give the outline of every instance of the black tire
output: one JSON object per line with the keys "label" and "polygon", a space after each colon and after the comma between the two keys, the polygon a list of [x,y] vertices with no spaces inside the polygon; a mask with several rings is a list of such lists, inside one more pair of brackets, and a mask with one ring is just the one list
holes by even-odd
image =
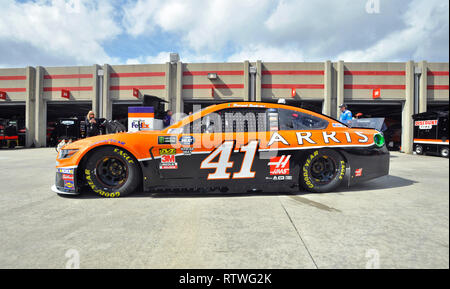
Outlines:
{"label": "black tire", "polygon": [[324,192],[329,192],[337,188],[342,182],[344,178],[346,169],[346,163],[343,157],[339,152],[329,149],[322,149],[313,151],[307,154],[300,170],[299,182],[303,188],[311,192],[323,193]]}
{"label": "black tire", "polygon": [[416,145],[416,146],[415,150],[416,154],[421,155],[424,153],[423,148],[421,145]]}
{"label": "black tire", "polygon": [[16,146],[16,141],[10,141],[9,144],[9,146],[7,146],[11,149],[14,149]]}
{"label": "black tire", "polygon": [[448,147],[444,147],[440,149],[440,153],[441,157],[443,157],[448,158],[449,156],[449,149]]}
{"label": "black tire", "polygon": [[129,152],[117,147],[105,147],[96,151],[88,158],[84,169],[85,181],[92,191],[101,196],[111,198],[125,196],[135,191],[140,184],[141,180],[141,174],[139,165],[137,161]]}

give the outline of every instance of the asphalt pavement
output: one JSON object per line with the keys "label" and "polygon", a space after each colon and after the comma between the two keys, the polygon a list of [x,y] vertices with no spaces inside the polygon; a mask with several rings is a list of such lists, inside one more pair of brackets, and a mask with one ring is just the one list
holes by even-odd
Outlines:
{"label": "asphalt pavement", "polygon": [[56,151],[51,148],[0,150],[0,268],[63,268],[77,266],[81,268],[449,268],[449,160],[440,157],[409,155],[397,152],[392,153],[390,175],[349,188],[340,188],[337,192],[322,194],[301,193],[295,194],[234,193],[220,194],[189,194],[139,193],[125,198],[105,199],[89,194],[78,197],[61,197],[52,192],[50,188],[54,181]]}

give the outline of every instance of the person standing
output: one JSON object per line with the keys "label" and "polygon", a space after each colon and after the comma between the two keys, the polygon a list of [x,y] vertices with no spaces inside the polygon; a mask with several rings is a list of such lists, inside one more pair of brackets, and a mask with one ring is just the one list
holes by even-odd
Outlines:
{"label": "person standing", "polygon": [[351,119],[352,121],[352,114],[350,110],[348,110],[346,105],[345,104],[341,104],[339,107],[341,111],[341,116],[340,114],[339,120],[343,123],[348,123]]}
{"label": "person standing", "polygon": [[166,113],[166,115],[163,120],[163,123],[164,127],[167,127],[171,125],[172,113],[171,109],[170,111],[169,109]]}
{"label": "person standing", "polygon": [[95,118],[95,115],[93,111],[89,111],[87,116],[85,120],[86,133],[86,137],[88,137],[95,136],[100,134],[100,129],[98,124]]}

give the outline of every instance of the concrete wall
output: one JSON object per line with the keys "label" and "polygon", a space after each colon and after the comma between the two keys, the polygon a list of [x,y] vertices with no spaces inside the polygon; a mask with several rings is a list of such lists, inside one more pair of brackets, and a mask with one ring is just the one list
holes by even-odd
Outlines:
{"label": "concrete wall", "polygon": [[405,98],[406,68],[405,63],[343,63],[344,72],[344,101],[359,100],[373,100],[373,90],[379,88],[381,91],[381,97],[377,100],[402,100]]}
{"label": "concrete wall", "polygon": [[[261,97],[262,101],[269,101],[276,100],[280,98],[289,98],[307,100],[323,100],[324,94],[324,63],[270,63],[262,62],[262,93]],[[292,98],[292,89],[295,89],[295,96]]]}
{"label": "concrete wall", "polygon": [[448,103],[449,97],[449,63],[428,63],[426,72],[427,78],[427,102],[442,101],[447,101]]}
{"label": "concrete wall", "polygon": [[[245,61],[236,63],[177,63],[130,65],[101,65],[66,67],[33,67],[9,69],[0,69],[0,91],[7,91],[7,100],[0,100],[0,104],[20,102],[26,105],[27,145],[44,146],[46,136],[46,108],[48,102],[66,102],[71,105],[81,101],[91,101],[93,110],[101,117],[112,118],[112,103],[123,101],[141,101],[144,94],[154,95],[170,101],[169,108],[176,112],[183,112],[183,102],[210,101],[244,101],[250,98],[251,79],[249,71],[252,65],[257,70],[254,81],[256,101],[275,101],[280,98],[303,100],[317,100],[323,102],[323,113],[335,117],[339,117],[339,103],[360,101],[364,103],[395,102],[402,106],[403,131],[402,149],[409,154],[412,150],[412,123],[411,116],[414,110],[414,97],[415,73],[422,74],[418,80],[419,87],[418,106],[420,112],[426,111],[427,103],[449,103],[449,63],[407,62],[382,62],[378,63],[334,62],[329,61],[308,63],[304,62],[285,63],[279,62]],[[61,89],[70,90],[70,100],[61,97]],[[382,91],[379,99],[373,99],[373,90],[378,88]],[[217,73],[217,79],[208,79],[208,73]],[[133,96],[133,88],[139,89],[139,97]],[[292,89],[296,90],[292,98]]]}
{"label": "concrete wall", "polygon": [[26,87],[27,77],[26,72],[26,68],[19,68],[15,69],[0,69],[0,91],[7,92],[7,97],[6,101],[4,100],[0,100],[0,103],[3,102],[25,101],[29,92]]}
{"label": "concrete wall", "polygon": [[[152,64],[150,65],[111,65],[106,76],[110,79],[107,94],[112,101],[131,100],[142,100],[143,95],[146,94],[154,95],[167,100],[166,90],[167,86],[166,80],[167,78],[166,64]],[[137,99],[133,94],[133,88],[139,89],[139,96]]]}
{"label": "concrete wall", "polygon": [[[248,62],[242,63],[182,63],[182,100],[195,100],[214,99],[219,101],[222,100],[248,100],[249,91],[248,82]],[[208,79],[208,73],[214,73],[217,75],[217,79]]]}

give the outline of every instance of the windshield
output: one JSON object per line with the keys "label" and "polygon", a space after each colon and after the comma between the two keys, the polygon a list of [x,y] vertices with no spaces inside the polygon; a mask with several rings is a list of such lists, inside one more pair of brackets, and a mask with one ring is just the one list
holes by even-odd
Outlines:
{"label": "windshield", "polygon": [[168,127],[166,128],[168,131],[168,133],[180,133],[182,132],[182,128],[181,127],[177,128],[178,124],[189,117],[190,117],[196,114],[200,113],[210,106],[208,106],[196,111],[191,114],[185,115],[187,114],[182,113],[182,118],[178,120]]}

